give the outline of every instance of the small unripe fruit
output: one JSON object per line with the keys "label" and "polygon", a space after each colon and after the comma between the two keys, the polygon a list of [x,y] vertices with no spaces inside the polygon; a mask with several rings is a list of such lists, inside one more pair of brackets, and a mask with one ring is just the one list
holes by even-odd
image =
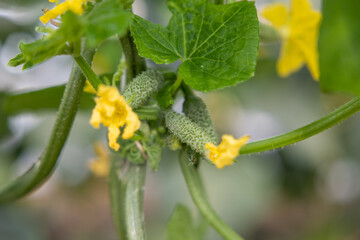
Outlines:
{"label": "small unripe fruit", "polygon": [[128,84],[126,88],[122,94],[133,110],[134,109],[143,106],[149,98],[161,88],[164,82],[164,78],[163,78],[162,74],[157,71],[153,70],[148,70],[139,75],[132,81]]}

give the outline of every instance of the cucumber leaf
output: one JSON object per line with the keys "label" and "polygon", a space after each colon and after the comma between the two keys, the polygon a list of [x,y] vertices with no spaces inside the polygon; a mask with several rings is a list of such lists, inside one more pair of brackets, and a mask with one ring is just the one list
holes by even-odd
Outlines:
{"label": "cucumber leaf", "polygon": [[121,3],[117,0],[112,0],[108,1],[103,1],[96,5],[89,13],[86,17],[85,31],[85,35],[87,38],[87,43],[89,47],[96,47],[99,43],[107,38],[116,34],[120,36],[124,35],[126,32],[130,23],[132,14],[124,10]]}
{"label": "cucumber leaf", "polygon": [[166,233],[167,235],[167,240],[199,240],[204,239],[206,227],[203,223],[197,226],[194,224],[191,212],[187,207],[181,204],[178,204],[175,209],[167,225]]}
{"label": "cucumber leaf", "polygon": [[135,15],[131,27],[131,31],[140,55],[150,59],[159,64],[167,64],[172,63],[179,59],[183,62],[179,68],[179,73],[187,84],[193,88],[205,92],[233,85],[248,79],[253,75],[256,64],[259,40],[259,25],[254,2],[243,1],[225,5],[215,5],[207,0],[168,0],[168,7],[173,14],[167,27],[147,21]]}

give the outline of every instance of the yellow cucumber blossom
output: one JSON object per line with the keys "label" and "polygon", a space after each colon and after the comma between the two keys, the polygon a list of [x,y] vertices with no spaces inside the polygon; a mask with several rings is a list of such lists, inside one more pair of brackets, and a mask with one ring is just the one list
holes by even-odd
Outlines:
{"label": "yellow cucumber blossom", "polygon": [[310,0],[292,0],[291,9],[288,9],[286,5],[279,3],[275,3],[268,6],[262,11],[262,15],[266,18],[279,33],[283,41],[279,58],[277,64],[277,71],[280,76],[285,77],[301,68],[304,62],[315,80],[319,80],[318,52],[317,47],[318,35],[321,17],[321,13],[313,9],[309,1]]}
{"label": "yellow cucumber blossom", "polygon": [[124,139],[128,139],[133,136],[135,131],[139,129],[141,123],[136,113],[133,112],[131,108],[126,101],[123,96],[121,96],[117,88],[111,86],[99,85],[97,92],[97,98],[95,99],[96,105],[92,112],[90,123],[94,128],[99,128],[100,124],[101,123],[108,128],[108,132],[109,146],[113,149],[117,151],[121,146],[117,143],[117,140],[120,135],[120,127],[123,127],[126,123],[122,137]]}
{"label": "yellow cucumber blossom", "polygon": [[94,88],[89,82],[90,81],[86,81],[85,84],[83,91],[91,94],[96,94],[96,90]]}
{"label": "yellow cucumber blossom", "polygon": [[[40,17],[40,21],[44,24],[45,24],[52,19],[54,19],[65,12],[69,10],[70,10],[76,14],[80,15],[83,13],[84,9],[83,10],[83,5],[87,0],[68,0],[58,5],[52,9],[45,12],[43,16]],[[49,0],[49,2],[55,2],[55,0]]]}
{"label": "yellow cucumber blossom", "polygon": [[96,142],[93,147],[96,158],[92,159],[89,163],[89,167],[93,174],[99,177],[106,177],[109,175],[110,169],[110,154],[108,149],[100,142]]}
{"label": "yellow cucumber blossom", "polygon": [[212,143],[206,143],[205,148],[209,150],[208,157],[211,161],[213,161],[215,165],[218,169],[222,169],[225,166],[233,164],[233,160],[239,155],[240,148],[247,143],[249,139],[249,138],[248,134],[236,140],[233,136],[229,135],[223,135],[222,137],[222,141],[217,147]]}

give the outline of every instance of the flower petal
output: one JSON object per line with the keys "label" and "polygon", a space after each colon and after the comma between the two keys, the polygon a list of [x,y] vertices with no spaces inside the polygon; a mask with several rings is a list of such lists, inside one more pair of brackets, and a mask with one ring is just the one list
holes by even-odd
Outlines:
{"label": "flower petal", "polygon": [[287,7],[283,4],[272,4],[265,8],[261,13],[261,15],[267,19],[269,21],[276,27],[280,27],[286,24],[288,20],[288,12]]}
{"label": "flower petal", "polygon": [[114,126],[109,126],[108,129],[108,134],[109,146],[116,151],[120,148],[120,146],[117,142],[117,140],[120,135],[120,129],[118,127]]}
{"label": "flower petal", "polygon": [[298,45],[291,39],[288,40],[283,42],[282,45],[281,49],[280,56],[277,63],[277,68],[278,74],[282,77],[286,77],[292,73],[297,71],[303,66],[304,62],[304,58],[302,53],[298,47]]}
{"label": "flower petal", "polygon": [[209,150],[208,157],[215,165],[218,169],[221,169],[226,166],[229,165],[233,164],[233,161],[238,155],[241,147],[247,143],[249,139],[249,138],[248,134],[236,140],[233,136],[229,135],[223,135],[222,137],[222,141],[217,148],[214,144],[210,143],[206,143],[205,148]]}

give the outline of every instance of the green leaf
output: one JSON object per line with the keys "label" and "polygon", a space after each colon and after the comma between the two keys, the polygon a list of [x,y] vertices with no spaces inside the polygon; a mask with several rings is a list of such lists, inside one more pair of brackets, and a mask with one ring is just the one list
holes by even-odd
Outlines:
{"label": "green leaf", "polygon": [[62,21],[61,25],[58,30],[55,31],[51,34],[43,38],[30,43],[20,43],[19,47],[21,51],[17,56],[9,61],[8,66],[16,66],[24,64],[23,69],[30,68],[35,65],[43,62],[57,55],[65,54],[66,44],[67,41],[73,41],[80,38],[82,34],[82,23],[80,17],[68,10],[62,17]]}
{"label": "green leaf", "polygon": [[205,226],[201,225],[199,227],[195,227],[193,223],[193,220],[191,215],[191,211],[185,206],[180,204],[178,204],[175,209],[173,213],[169,222],[168,222],[166,231],[167,237],[168,240],[198,240],[203,239],[203,234],[204,227]]}
{"label": "green leaf", "polygon": [[144,146],[144,148],[148,157],[148,158],[150,165],[150,166],[153,171],[157,171],[161,160],[162,158],[162,148],[160,144],[158,143],[151,142],[147,142]]}
{"label": "green leaf", "polygon": [[15,67],[25,63],[26,61],[23,54],[22,53],[18,53],[20,54],[16,55],[13,59],[9,60],[8,65],[9,66]]}
{"label": "green leaf", "polygon": [[120,0],[121,3],[125,10],[130,10],[132,5],[134,1],[135,0]]}
{"label": "green leaf", "polygon": [[87,42],[90,47],[95,47],[99,43],[107,38],[116,34],[120,36],[125,34],[131,21],[131,13],[124,10],[121,4],[118,0],[110,0],[101,2],[94,7],[87,16],[86,19],[85,34],[87,38]]}
{"label": "green leaf", "polygon": [[250,78],[253,74],[256,63],[259,39],[259,25],[254,2],[243,1],[225,5],[215,5],[206,0],[171,0],[167,2],[173,15],[167,27],[152,23],[135,15],[131,30],[140,55],[151,59],[159,64],[163,63],[168,64],[174,62],[179,58],[183,62],[179,69],[179,73],[187,84],[196,90],[209,91],[233,85]]}
{"label": "green leaf", "polygon": [[168,108],[170,106],[174,104],[174,98],[171,93],[172,93],[172,87],[173,83],[169,81],[168,81],[165,86],[159,92],[157,96],[157,100],[160,107],[164,108]]}
{"label": "green leaf", "polygon": [[[42,110],[56,110],[59,106],[65,87],[65,85],[61,85],[35,91],[28,92],[16,94],[8,94],[4,96],[0,105],[0,111],[9,116],[14,115],[21,113],[28,112],[32,112]],[[84,92],[81,101],[80,105],[80,109],[90,109],[94,107],[94,101],[92,95]]]}
{"label": "green leaf", "polygon": [[348,1],[344,2],[335,0],[325,0],[323,3],[323,20],[320,31],[319,47],[320,61],[320,82],[321,86],[324,91],[335,91],[348,92],[360,95],[360,70],[359,66],[360,62],[360,29],[358,25],[360,21],[360,16],[359,12],[360,6],[360,1]]}
{"label": "green leaf", "polygon": [[5,137],[10,133],[7,122],[8,114],[6,114],[3,110],[3,106],[5,98],[6,100],[7,95],[4,93],[0,92],[0,140]]}

